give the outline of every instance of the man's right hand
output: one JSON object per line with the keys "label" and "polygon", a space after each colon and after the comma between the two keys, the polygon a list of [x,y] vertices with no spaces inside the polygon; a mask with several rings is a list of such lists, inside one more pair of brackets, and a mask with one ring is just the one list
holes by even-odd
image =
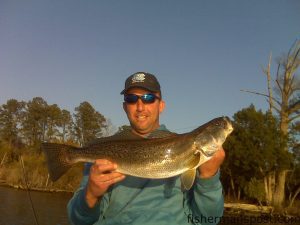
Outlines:
{"label": "man's right hand", "polygon": [[87,189],[85,198],[87,203],[90,208],[93,208],[101,196],[103,196],[109,187],[111,185],[120,181],[124,179],[125,177],[124,175],[120,173],[115,171],[117,167],[117,165],[107,160],[103,159],[99,159],[95,161],[95,163],[91,166],[90,170],[89,179],[87,186]]}

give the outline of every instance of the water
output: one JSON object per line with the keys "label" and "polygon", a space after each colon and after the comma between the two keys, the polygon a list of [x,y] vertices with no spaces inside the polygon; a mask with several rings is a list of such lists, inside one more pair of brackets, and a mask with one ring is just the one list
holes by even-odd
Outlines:
{"label": "water", "polygon": [[[35,225],[34,215],[31,207],[30,202],[28,195],[26,191],[0,186],[0,225]],[[73,194],[66,193],[50,193],[42,192],[32,191],[30,192],[35,210],[39,224],[40,225],[70,225],[67,218],[66,207],[67,203]]]}
{"label": "water", "polygon": [[[31,206],[27,191],[0,186],[0,225],[35,225],[34,215]],[[67,218],[66,207],[67,203],[72,196],[70,193],[53,193],[30,191],[39,225],[70,225]],[[297,217],[297,221],[287,222],[279,218],[270,218],[247,215],[233,215],[226,212],[220,225],[246,224],[257,225],[265,224],[266,225],[282,225],[287,224],[300,225],[300,217]]]}

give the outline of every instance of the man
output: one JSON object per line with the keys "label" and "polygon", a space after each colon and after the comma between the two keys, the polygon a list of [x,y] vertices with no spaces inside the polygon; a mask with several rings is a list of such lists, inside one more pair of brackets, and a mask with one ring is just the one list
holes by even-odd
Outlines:
{"label": "man", "polygon": [[[86,167],[81,185],[68,204],[68,212],[71,223],[75,225],[102,224],[130,224],[139,225],[156,224],[160,225],[165,224],[216,224],[222,215],[224,203],[222,193],[222,186],[219,179],[219,168],[224,159],[225,155],[224,150],[220,148],[211,159],[199,167],[197,176],[193,186],[189,191],[182,191],[179,176],[163,179],[146,179],[129,176],[116,172],[117,165],[105,159],[99,159],[92,165]],[[149,73],[139,72],[128,77],[126,81],[124,90],[120,93],[124,95],[123,109],[126,113],[131,126],[131,130],[122,132],[111,137],[116,139],[120,137],[133,139],[150,138],[160,136],[171,135],[164,126],[160,126],[159,120],[159,116],[163,111],[165,107],[165,103],[162,98],[160,85],[155,76]]]}

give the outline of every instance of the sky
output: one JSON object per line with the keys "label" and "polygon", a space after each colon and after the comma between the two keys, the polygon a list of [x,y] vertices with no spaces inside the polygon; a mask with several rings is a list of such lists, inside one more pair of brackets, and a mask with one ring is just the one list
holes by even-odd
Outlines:
{"label": "sky", "polygon": [[217,0],[213,1],[195,0],[184,1],[180,0],[123,0],[93,0],[88,1],[70,0],[0,0],[0,105],[13,98],[21,101],[28,101],[35,97],[42,97],[49,104],[57,104],[62,109],[66,109],[71,112],[84,101],[88,101],[99,112],[109,119],[116,128],[129,122],[122,108],[123,99],[120,93],[128,76],[139,71],[145,71],[156,75],[162,87],[162,94],[167,106],[159,121],[173,131],[180,133],[186,132],[216,117],[225,115],[231,117],[238,111],[252,104],[264,111],[269,107],[264,97],[239,91],[243,89],[267,93],[266,77],[261,68],[267,66],[270,52],[273,56],[271,71],[273,78],[276,72],[276,58],[287,52],[296,39],[300,39],[300,0],[254,0],[250,1],[232,0]]}

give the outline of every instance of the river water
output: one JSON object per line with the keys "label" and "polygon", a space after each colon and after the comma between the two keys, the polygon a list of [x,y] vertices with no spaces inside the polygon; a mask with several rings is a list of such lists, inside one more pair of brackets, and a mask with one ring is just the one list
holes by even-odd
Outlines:
{"label": "river water", "polygon": [[[26,191],[0,186],[0,225],[36,225],[33,212],[30,202],[28,194]],[[66,212],[66,206],[69,199],[71,198],[72,194],[68,193],[52,193],[32,191],[30,193],[37,217],[39,225],[69,225]]]}
{"label": "river water", "polygon": [[[8,187],[0,186],[0,225],[36,225],[34,215],[27,191],[10,188]],[[30,193],[39,225],[70,225],[67,218],[66,209],[67,203],[72,196],[72,193],[54,193],[31,191]],[[240,225],[244,224],[259,225],[263,224],[266,225],[280,225],[289,224],[300,225],[300,217],[297,217],[297,221],[290,221],[288,222],[281,219],[261,217],[245,215],[234,216],[225,212],[223,219],[220,225],[232,225],[236,224]],[[196,224],[200,224],[197,220],[197,218],[194,218]]]}

